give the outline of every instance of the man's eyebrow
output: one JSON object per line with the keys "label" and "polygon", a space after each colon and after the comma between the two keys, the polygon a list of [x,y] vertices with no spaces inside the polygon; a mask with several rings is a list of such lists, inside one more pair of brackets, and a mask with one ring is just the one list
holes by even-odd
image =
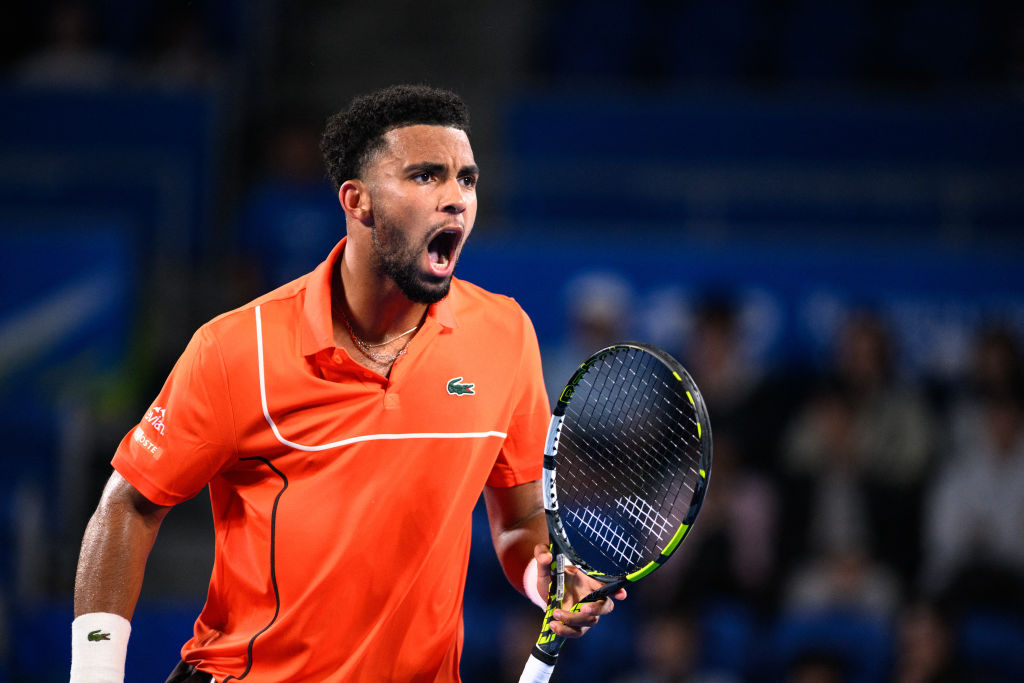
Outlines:
{"label": "man's eyebrow", "polygon": [[[428,161],[409,164],[405,169],[408,173],[414,172],[419,173],[427,172],[437,175],[442,174],[447,168],[444,164],[436,162],[429,162]],[[470,175],[479,176],[479,167],[475,164],[471,164],[462,167],[458,173],[459,176]]]}
{"label": "man's eyebrow", "polygon": [[419,162],[410,164],[404,169],[408,172],[425,172],[437,175],[445,170],[445,164],[434,162]]}

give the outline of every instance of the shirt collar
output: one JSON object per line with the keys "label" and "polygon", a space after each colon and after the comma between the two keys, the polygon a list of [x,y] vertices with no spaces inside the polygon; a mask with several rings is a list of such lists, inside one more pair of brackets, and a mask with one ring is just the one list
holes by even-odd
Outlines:
{"label": "shirt collar", "polygon": [[[308,277],[304,305],[301,343],[303,356],[313,356],[322,350],[335,348],[331,302],[331,285],[333,273],[337,267],[347,241],[347,237],[341,240],[332,250],[329,255]],[[434,320],[444,328],[453,329],[459,326],[451,303],[452,291],[447,297],[429,307],[426,318],[427,322]]]}

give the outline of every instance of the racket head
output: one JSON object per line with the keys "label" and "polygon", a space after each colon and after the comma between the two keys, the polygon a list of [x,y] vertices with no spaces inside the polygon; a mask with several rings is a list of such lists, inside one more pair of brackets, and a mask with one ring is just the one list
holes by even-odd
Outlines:
{"label": "racket head", "polygon": [[588,575],[611,585],[635,581],[652,572],[673,554],[694,524],[707,491],[712,461],[711,428],[703,398],[688,371],[668,353],[652,345],[638,342],[624,342],[601,349],[581,364],[565,386],[553,410],[544,457],[544,501],[551,540],[569,560]]}

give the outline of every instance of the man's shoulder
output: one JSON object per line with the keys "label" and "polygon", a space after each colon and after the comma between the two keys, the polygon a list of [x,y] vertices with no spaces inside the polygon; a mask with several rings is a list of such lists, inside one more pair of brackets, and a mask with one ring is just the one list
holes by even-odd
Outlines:
{"label": "man's shoulder", "polygon": [[491,342],[496,343],[500,340],[517,341],[534,334],[532,324],[528,315],[516,300],[509,296],[492,292],[472,283],[461,280],[453,280],[450,299],[460,327],[485,335]]}
{"label": "man's shoulder", "polygon": [[297,279],[283,285],[244,304],[221,314],[208,321],[199,330],[222,339],[240,333],[251,335],[255,308],[276,304],[280,304],[285,306],[297,304],[297,310],[301,310],[301,303],[309,275],[305,275]]}
{"label": "man's shoulder", "polygon": [[451,288],[451,299],[458,315],[465,313],[469,314],[518,317],[524,314],[522,309],[516,300],[509,296],[492,292],[470,282],[453,277]]}

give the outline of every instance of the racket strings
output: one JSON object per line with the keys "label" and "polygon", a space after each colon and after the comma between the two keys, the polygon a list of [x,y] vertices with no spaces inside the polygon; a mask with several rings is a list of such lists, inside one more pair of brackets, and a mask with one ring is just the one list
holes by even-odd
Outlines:
{"label": "racket strings", "polygon": [[[592,417],[585,422],[580,422],[578,427],[570,423],[569,430],[575,433],[582,443],[598,451],[619,451],[623,457],[628,457],[632,454],[644,455],[655,451],[666,440],[662,439],[652,439],[646,431],[631,430],[628,435],[628,444],[621,434],[611,436],[606,429],[591,432],[595,425],[600,426],[599,419],[604,416],[598,415]],[[615,403],[607,405],[607,412],[615,416],[616,420],[622,425],[631,418],[621,405],[628,397],[630,392],[619,389]],[[674,422],[664,420],[659,411],[652,416],[647,415],[651,410],[651,401],[634,406],[640,414],[641,422],[647,423],[652,419],[656,421],[663,427],[672,428]],[[607,395],[610,387],[594,385],[590,390],[598,392],[599,398]],[[614,381],[614,377],[608,375],[598,378],[607,381]],[[629,451],[621,447],[626,445],[633,446]],[[696,425],[692,416],[688,418],[691,424]],[[662,382],[661,387],[671,389],[668,385]],[[641,378],[640,382],[645,386],[648,382]],[[684,414],[679,408],[675,408],[677,413]],[[689,437],[688,433],[684,431],[682,436]],[[640,386],[638,390],[643,390],[647,387]],[[591,396],[587,400],[596,400]],[[669,394],[671,400],[675,399]]]}
{"label": "racket strings", "polygon": [[642,549],[637,547],[633,534],[629,533],[626,529],[614,523],[610,518],[603,515],[591,508],[583,508],[581,512],[571,508],[568,513],[580,527],[586,530],[597,542],[598,547],[605,550],[629,565],[637,564],[643,555]]}
{"label": "racket strings", "polygon": [[671,520],[660,513],[645,500],[637,496],[618,499],[615,504],[619,510],[642,526],[654,532],[659,540],[663,540],[665,535],[674,533],[675,528]]}
{"label": "racket strings", "polygon": [[559,440],[559,496],[567,526],[611,563],[602,572],[626,574],[654,558],[683,522],[697,487],[702,446],[698,431],[699,418],[681,383],[660,360],[639,349],[624,349],[601,360],[581,379],[567,408]]}
{"label": "racket strings", "polygon": [[[604,453],[608,465],[605,469],[610,474],[614,471],[615,476],[621,477],[624,471],[628,475],[632,474],[633,468],[622,470],[613,470],[612,466],[621,466],[628,458],[641,456],[639,471],[652,471],[661,465],[652,461],[648,455],[656,452],[665,439],[657,433],[651,439],[651,432],[632,429],[625,432],[612,433],[607,429],[600,429],[601,425],[598,419],[592,419],[580,423],[581,429],[576,429],[571,421],[567,430],[575,433],[582,447],[594,453]],[[623,407],[623,402],[630,392],[624,390],[619,385],[617,400],[608,402],[605,398],[610,390],[607,384],[615,381],[614,375],[607,374],[597,378],[606,384],[595,384],[585,402],[602,401],[610,414],[614,416],[620,429],[626,427],[626,421],[636,421],[635,416],[629,415]],[[640,424],[650,423],[650,416],[646,415],[651,410],[650,401],[638,404],[635,409],[640,415]],[[643,482],[630,477],[636,486],[643,486]],[[636,374],[632,368],[627,368],[631,373]],[[594,391],[598,392],[595,399]]]}
{"label": "racket strings", "polygon": [[[662,429],[652,435],[648,429],[630,431],[627,439],[622,439],[622,434],[610,435],[607,430],[587,431],[588,427],[593,428],[596,421],[592,419],[580,429],[571,421],[563,428],[574,434],[581,444],[594,452],[609,453],[615,452],[623,459],[641,457],[640,470],[650,472],[661,466],[661,462],[654,462],[651,457],[659,452],[678,458],[680,453],[665,450],[665,443],[677,442],[680,438],[691,443],[692,451],[685,453],[690,461],[690,471],[695,476],[699,476],[695,466],[699,464],[700,442],[695,435],[697,422],[693,411],[688,415],[676,405],[678,390],[662,380],[660,384],[664,395],[657,398],[665,405],[669,405],[693,427],[692,432],[678,427],[678,421],[666,420],[660,410],[651,415],[652,401],[646,401],[637,405],[635,410],[640,413],[641,423],[648,425],[653,419]],[[612,405],[609,411],[616,416],[620,424],[627,422],[627,415],[620,405],[627,395],[627,391],[619,391],[618,402]],[[600,392],[597,399],[589,396],[587,402],[594,400],[599,401],[608,390],[607,386],[594,385],[591,389]],[[693,486],[684,478],[681,483],[693,493]],[[673,432],[667,439],[663,434],[666,429]],[[613,377],[606,376],[600,379],[608,381]],[[623,471],[616,471],[616,476],[621,476]],[[626,469],[626,474],[630,473],[633,469]],[[633,448],[625,449],[626,444]],[[672,495],[678,492],[668,491]]]}

